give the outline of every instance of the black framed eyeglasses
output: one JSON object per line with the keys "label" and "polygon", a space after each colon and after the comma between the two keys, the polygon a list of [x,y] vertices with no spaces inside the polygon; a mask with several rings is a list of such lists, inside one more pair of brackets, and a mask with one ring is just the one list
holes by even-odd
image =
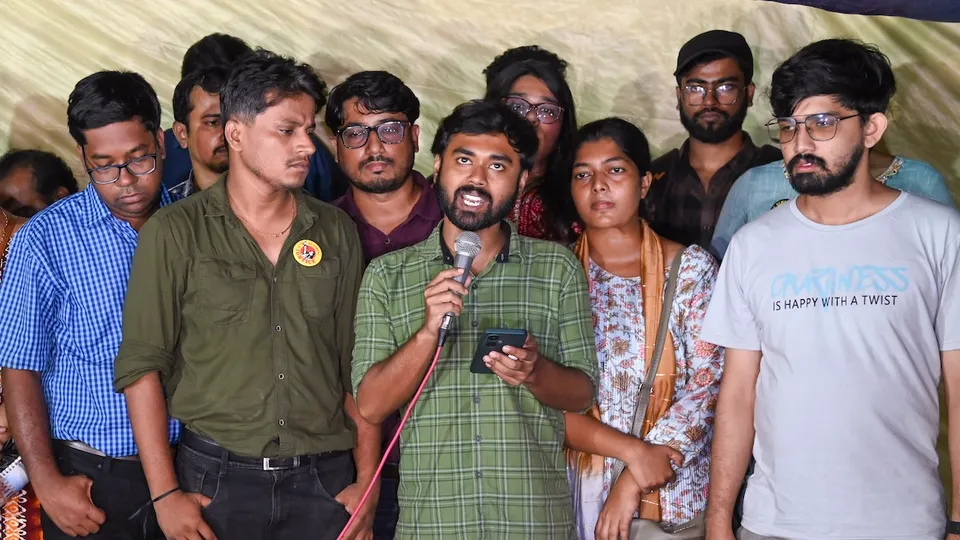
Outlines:
{"label": "black framed eyeglasses", "polygon": [[812,140],[822,142],[831,140],[836,136],[840,121],[857,117],[861,114],[852,114],[844,117],[833,113],[818,113],[805,116],[801,119],[793,117],[785,117],[775,118],[765,124],[771,139],[782,144],[790,143],[795,137],[800,125],[803,125]]}
{"label": "black framed eyeglasses", "polygon": [[353,149],[361,148],[367,144],[370,133],[375,131],[382,144],[397,144],[403,141],[405,134],[406,128],[409,122],[403,121],[387,121],[373,126],[357,125],[353,125],[342,128],[338,133],[339,140],[346,148]]}
{"label": "black framed eyeglasses", "polygon": [[732,105],[737,103],[740,99],[743,88],[739,85],[735,83],[723,83],[715,85],[693,83],[684,86],[682,92],[685,104],[692,106],[698,106],[703,104],[707,100],[707,96],[712,94],[717,103],[724,105]]}
{"label": "black framed eyeglasses", "polygon": [[526,119],[531,110],[535,111],[536,118],[541,122],[545,124],[551,124],[561,120],[563,109],[560,105],[550,102],[545,102],[534,105],[522,98],[515,96],[510,96],[503,100],[514,112]]}
{"label": "black framed eyeglasses", "polygon": [[[110,165],[87,169],[87,173],[95,184],[102,185],[112,184],[118,181],[122,169],[126,169],[131,174],[138,177],[147,175],[155,171],[157,164],[157,152],[139,157],[131,159],[122,164]],[[86,162],[85,150],[83,150],[84,156]]]}

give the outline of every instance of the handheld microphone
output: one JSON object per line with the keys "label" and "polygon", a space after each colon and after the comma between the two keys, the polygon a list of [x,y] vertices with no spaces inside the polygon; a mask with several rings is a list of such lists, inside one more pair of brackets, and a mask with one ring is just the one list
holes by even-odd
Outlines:
{"label": "handheld microphone", "polygon": [[[455,256],[454,267],[464,269],[462,274],[454,278],[459,283],[464,284],[468,278],[472,264],[475,258],[480,252],[482,248],[482,243],[480,237],[476,233],[468,231],[462,231],[454,243]],[[439,334],[439,346],[442,347],[448,335],[449,326],[455,315],[449,311],[444,317],[441,324]]]}

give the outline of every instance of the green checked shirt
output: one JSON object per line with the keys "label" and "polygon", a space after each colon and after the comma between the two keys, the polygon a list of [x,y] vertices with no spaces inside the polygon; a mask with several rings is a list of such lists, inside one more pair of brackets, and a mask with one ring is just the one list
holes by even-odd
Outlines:
{"label": "green checked shirt", "polygon": [[[472,374],[469,367],[485,328],[525,328],[538,342],[540,354],[559,364],[584,371],[596,385],[597,364],[591,311],[584,272],[572,253],[560,245],[523,237],[505,223],[508,239],[501,253],[475,278],[434,373],[401,436],[399,505],[401,509],[396,538],[439,539],[576,539],[564,452],[564,419],[561,411],[545,407],[524,387],[511,387],[494,375]],[[424,242],[375,259],[366,270],[358,298],[352,377],[355,390],[371,366],[389,357],[422,326],[425,312],[423,291],[439,271],[452,265],[453,259],[440,234],[441,224]]]}

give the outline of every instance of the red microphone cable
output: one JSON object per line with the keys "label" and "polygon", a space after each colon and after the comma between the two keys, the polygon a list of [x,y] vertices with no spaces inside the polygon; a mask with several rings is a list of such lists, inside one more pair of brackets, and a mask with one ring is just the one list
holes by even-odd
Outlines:
{"label": "red microphone cable", "polygon": [[411,400],[403,417],[390,443],[386,449],[374,476],[359,503],[344,528],[339,535],[337,540],[343,540],[344,536],[356,519],[364,505],[368,499],[374,485],[379,477],[392,450],[399,440],[400,435],[434,370],[441,354],[446,337],[446,332],[443,328],[440,332],[440,337],[435,355],[419,387]]}

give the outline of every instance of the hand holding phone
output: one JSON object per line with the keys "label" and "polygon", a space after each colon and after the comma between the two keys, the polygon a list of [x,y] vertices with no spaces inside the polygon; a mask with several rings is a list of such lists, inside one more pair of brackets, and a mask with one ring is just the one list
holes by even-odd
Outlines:
{"label": "hand holding phone", "polygon": [[477,348],[471,364],[470,371],[476,374],[495,374],[485,363],[483,359],[493,353],[502,353],[504,347],[507,346],[518,348],[522,348],[527,338],[527,330],[517,329],[496,328],[498,329],[486,329]]}

